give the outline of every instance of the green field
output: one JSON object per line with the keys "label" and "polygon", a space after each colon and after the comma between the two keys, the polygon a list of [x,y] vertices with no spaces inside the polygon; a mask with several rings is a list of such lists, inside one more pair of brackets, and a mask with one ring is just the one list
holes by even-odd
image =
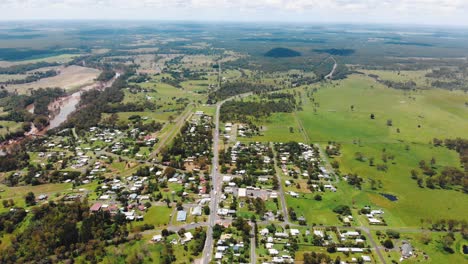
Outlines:
{"label": "green field", "polygon": [[15,121],[0,121],[0,135],[4,135],[8,133],[9,132],[13,132],[20,128],[21,127],[21,123],[13,122]]}
{"label": "green field", "polygon": [[[410,170],[417,169],[420,160],[429,161],[433,156],[436,161],[436,171],[446,166],[460,167],[458,154],[443,147],[436,148],[430,143],[434,137],[443,139],[447,138],[464,137],[468,128],[468,109],[465,105],[468,95],[458,91],[449,91],[437,89],[409,92],[387,88],[364,76],[354,75],[344,80],[312,86],[318,89],[312,96],[320,106],[316,107],[309,97],[302,96],[303,110],[296,113],[312,143],[320,143],[324,149],[329,141],[335,141],[342,144],[341,155],[335,159],[339,161],[341,174],[356,173],[365,180],[362,192],[342,181],[336,184],[339,192],[323,194],[323,201],[319,202],[312,200],[313,194],[304,194],[307,199],[287,197],[288,206],[295,208],[306,217],[310,223],[339,224],[337,217],[331,210],[338,204],[354,205],[358,209],[368,205],[385,210],[385,219],[389,226],[403,227],[407,226],[420,227],[420,219],[468,219],[468,213],[465,209],[468,199],[462,191],[419,188],[415,180],[411,179]],[[298,127],[291,114],[283,114],[283,119],[276,114],[260,124],[266,127],[264,131],[265,136],[251,139],[255,141],[287,141],[291,140],[304,141],[300,133],[289,134],[288,126]],[[376,164],[384,164],[382,157],[384,148],[386,154],[395,156],[394,160],[387,161],[388,171],[377,171],[376,166],[369,166],[367,159],[374,158]],[[391,202],[379,193],[386,193],[396,195],[399,201]],[[362,152],[366,160],[362,162],[355,159],[355,152]],[[370,179],[380,182],[380,187],[371,190]],[[393,125],[387,126],[387,119],[392,119]],[[303,88],[297,88],[302,94],[306,93]],[[375,119],[370,118],[371,113],[375,115]]]}
{"label": "green field", "polygon": [[[291,141],[304,142],[305,140],[303,134],[301,133],[299,124],[298,124],[296,115],[293,113],[273,113],[270,117],[263,121],[258,122],[258,126],[262,126],[262,135],[249,138],[242,138],[238,137],[238,139],[243,139],[240,141],[259,142],[284,142]],[[291,127],[294,129],[292,134],[289,129]]]}
{"label": "green field", "polygon": [[[393,143],[402,140],[410,142],[427,143],[435,137],[446,138],[463,137],[468,129],[468,108],[464,105],[468,99],[468,95],[460,91],[448,91],[436,89],[407,92],[388,88],[375,82],[371,79],[361,76],[352,76],[347,79],[322,86],[318,86],[319,90],[314,96],[320,105],[315,114],[313,104],[309,101],[304,103],[304,111],[298,113],[312,142],[326,142],[330,140],[347,143],[357,140],[363,142],[382,143],[389,142]],[[387,122],[390,118],[394,126],[388,127]],[[370,117],[371,113],[375,115],[374,121]],[[350,110],[353,104],[354,111]],[[397,128],[401,130],[397,133]]]}

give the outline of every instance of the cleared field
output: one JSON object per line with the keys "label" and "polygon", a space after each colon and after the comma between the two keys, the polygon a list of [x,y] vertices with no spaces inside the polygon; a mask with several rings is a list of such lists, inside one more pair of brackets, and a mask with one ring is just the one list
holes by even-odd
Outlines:
{"label": "cleared field", "polygon": [[72,66],[64,68],[60,68],[60,74],[56,76],[48,78],[41,79],[35,82],[31,83],[16,85],[10,85],[6,88],[10,91],[14,91],[16,90],[20,93],[27,93],[29,89],[33,89],[51,87],[59,87],[68,90],[78,89],[79,88],[93,83],[95,79],[99,76],[100,72],[99,70],[95,69],[77,66]]}

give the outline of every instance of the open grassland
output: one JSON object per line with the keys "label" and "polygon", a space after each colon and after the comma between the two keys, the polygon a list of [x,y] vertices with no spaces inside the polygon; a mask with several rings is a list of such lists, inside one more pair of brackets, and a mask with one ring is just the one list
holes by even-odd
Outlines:
{"label": "open grassland", "polygon": [[[295,113],[274,113],[269,117],[264,119],[256,122],[258,126],[261,126],[261,136],[255,136],[247,138],[238,137],[239,140],[247,142],[287,142],[291,141],[304,142],[304,137],[300,129],[297,118]],[[290,132],[290,127],[294,128],[293,129],[293,133]]]}
{"label": "open grassland", "polygon": [[[420,188],[415,180],[411,179],[411,169],[416,169],[420,160],[430,160],[433,156],[437,161],[437,167],[452,166],[459,167],[458,154],[443,148],[437,148],[427,145],[412,144],[407,151],[405,144],[366,144],[361,146],[349,144],[343,146],[342,156],[337,158],[340,162],[340,170],[344,173],[356,173],[365,179],[369,178],[381,182],[382,187],[372,191],[368,186],[366,192],[356,194],[356,200],[361,200],[360,205],[364,207],[366,199],[370,204],[382,208],[398,218],[390,218],[387,224],[401,226],[420,226],[420,219],[445,219],[452,218],[461,220],[468,218],[468,213],[464,208],[468,202],[468,197],[460,191]],[[354,157],[354,152],[361,152],[368,157],[375,157],[376,163],[385,163],[380,158],[385,147],[386,152],[395,155],[395,160],[388,163],[388,172],[379,171],[374,167],[369,166],[367,162],[357,161]],[[399,201],[391,202],[378,193],[386,193],[396,195]]]}
{"label": "open grassland", "polygon": [[14,85],[10,85],[6,88],[10,91],[16,91],[19,93],[27,93],[29,89],[34,89],[52,87],[59,87],[68,90],[78,89],[79,88],[93,83],[95,79],[99,76],[100,72],[99,70],[95,69],[77,66],[71,66],[69,67],[60,68],[60,74],[56,76],[48,78],[41,79],[35,82],[23,84]]}
{"label": "open grassland", "polygon": [[[468,95],[460,91],[448,91],[436,89],[412,92],[406,92],[389,88],[374,82],[370,79],[362,76],[352,76],[347,79],[330,84],[316,85],[320,90],[313,96],[320,107],[315,107],[310,100],[304,99],[304,110],[298,113],[312,142],[321,142],[334,141],[348,143],[357,140],[364,142],[380,143],[397,142],[402,140],[412,142],[427,143],[435,137],[442,138],[464,137],[468,128],[468,108],[464,105],[468,99]],[[393,126],[387,126],[387,120],[392,120]],[[375,115],[375,119],[370,118],[371,113]],[[355,110],[350,110],[353,105]],[[399,127],[400,133],[396,132]]]}

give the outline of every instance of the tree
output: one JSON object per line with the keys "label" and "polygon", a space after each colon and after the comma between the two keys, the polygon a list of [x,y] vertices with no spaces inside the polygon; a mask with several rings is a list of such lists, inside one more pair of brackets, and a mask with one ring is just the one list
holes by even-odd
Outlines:
{"label": "tree", "polygon": [[364,157],[363,153],[359,152],[356,152],[355,155],[355,159],[362,162],[364,161]]}
{"label": "tree", "polygon": [[394,247],[394,245],[391,239],[387,239],[383,242],[383,246],[388,249],[393,249]]}
{"label": "tree", "polygon": [[28,192],[26,196],[25,197],[25,202],[27,206],[32,206],[36,204],[35,197],[34,193],[32,192]]}
{"label": "tree", "polygon": [[455,240],[454,235],[451,231],[450,233],[449,233],[441,238],[441,242],[444,249],[446,251],[450,253],[452,253],[454,252],[452,248],[451,248],[454,243]]}
{"label": "tree", "polygon": [[371,119],[375,119],[375,115],[372,113],[370,116]]}
{"label": "tree", "polygon": [[390,119],[388,119],[387,122],[387,126],[392,126],[393,124],[392,120]]}
{"label": "tree", "polygon": [[420,235],[419,239],[422,243],[426,245],[430,243],[432,240],[431,234],[428,232],[424,232]]}
{"label": "tree", "polygon": [[203,211],[205,215],[209,215],[210,213],[210,207],[207,205],[206,204],[203,208]]}

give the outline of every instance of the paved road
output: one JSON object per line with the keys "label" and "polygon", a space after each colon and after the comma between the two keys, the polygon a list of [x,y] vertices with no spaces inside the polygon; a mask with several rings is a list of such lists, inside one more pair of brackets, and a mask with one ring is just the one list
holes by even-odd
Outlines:
{"label": "paved road", "polygon": [[333,78],[333,74],[335,73],[337,66],[338,65],[336,61],[333,57],[329,57],[334,61],[334,65],[331,72],[323,78],[326,79],[331,79]]}
{"label": "paved road", "polygon": [[202,256],[202,263],[207,264],[211,261],[213,246],[212,229],[218,219],[217,213],[217,209],[222,190],[221,189],[222,185],[222,181],[219,179],[220,175],[218,172],[219,160],[219,148],[220,114],[220,110],[223,104],[228,101],[232,100],[238,97],[245,97],[250,95],[253,93],[247,93],[232,97],[218,103],[216,107],[216,112],[214,120],[215,124],[215,130],[213,136],[213,145],[212,174],[212,184],[213,188],[210,192],[210,197],[212,198],[210,202],[210,214],[208,224],[207,236],[204,249]]}
{"label": "paved road", "polygon": [[370,232],[369,228],[365,227],[359,227],[359,229],[363,231],[369,237],[369,241],[374,248],[376,252],[380,259],[380,263],[386,264],[386,261],[379,247],[374,240]]}
{"label": "paved road", "polygon": [[[285,198],[285,194],[283,188],[282,180],[281,175],[282,171],[278,166],[276,158],[273,158],[276,173],[276,177],[278,178],[279,183],[278,196],[279,194],[282,209],[282,213],[284,218],[284,223],[287,224],[291,224],[289,219],[289,215],[287,209],[287,204]],[[273,152],[275,157],[277,156],[277,154],[273,147]]]}
{"label": "paved road", "polygon": [[220,109],[224,101],[217,104],[215,118],[215,127],[213,145],[212,174],[211,172],[213,189],[210,192],[210,197],[212,197],[210,204],[210,214],[208,224],[207,236],[202,256],[202,263],[207,264],[210,262],[212,253],[213,245],[213,236],[212,238],[213,231],[213,227],[216,221],[217,213],[218,199],[221,187],[218,183],[218,176],[217,169],[219,162],[219,126],[219,119]]}
{"label": "paved road", "polygon": [[256,256],[256,252],[255,235],[255,229],[254,227],[255,223],[251,222],[251,240],[250,242],[251,246],[251,250],[250,254],[251,258],[251,262],[252,264],[256,264],[257,263]]}

